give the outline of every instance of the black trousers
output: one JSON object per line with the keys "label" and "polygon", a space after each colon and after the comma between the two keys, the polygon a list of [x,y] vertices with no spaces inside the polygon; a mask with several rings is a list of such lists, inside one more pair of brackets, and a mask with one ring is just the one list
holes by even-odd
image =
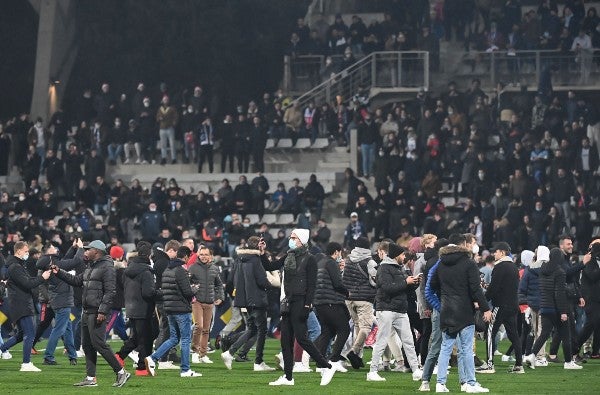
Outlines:
{"label": "black trousers", "polygon": [[213,146],[209,144],[205,145],[200,145],[199,152],[199,159],[198,172],[201,173],[205,159],[208,163],[209,171],[211,174],[213,171]]}
{"label": "black trousers", "polygon": [[600,334],[600,303],[592,301],[586,301],[585,309],[586,315],[586,320],[578,339],[575,353],[579,353],[580,349],[590,336],[594,333],[594,340],[592,348],[592,355],[599,355],[599,350],[598,346],[600,343],[600,339],[596,339],[596,335]]}
{"label": "black trousers", "polygon": [[256,350],[255,363],[259,364],[263,362],[264,347],[266,338],[267,328],[267,313],[266,308],[261,308],[247,307],[246,320],[246,329],[242,334],[230,348],[229,351],[231,355],[235,354],[239,349],[239,355],[246,355],[254,344],[256,341]]}
{"label": "black trousers", "polygon": [[315,306],[316,314],[321,326],[321,333],[314,343],[321,355],[325,356],[329,345],[333,338],[335,338],[331,351],[330,361],[335,362],[340,360],[343,347],[349,336],[350,332],[350,328],[349,324],[350,316],[349,312],[345,304],[327,304]]}
{"label": "black trousers", "polygon": [[33,343],[33,349],[35,346],[43,334],[50,326],[55,316],[54,310],[51,308],[50,304],[46,303],[41,303],[41,310],[39,316],[39,324],[38,324],[35,336]]}
{"label": "black trousers", "polygon": [[[577,336],[575,315],[574,313],[576,305],[572,304],[568,313],[568,321],[567,321],[569,328],[569,348],[573,353],[577,348]],[[557,331],[555,331],[552,336],[552,340],[550,346],[549,355],[557,355],[560,343],[565,341]],[[565,350],[565,346],[563,343],[563,350]]]}
{"label": "black trousers", "polygon": [[504,324],[506,330],[507,336],[511,343],[514,349],[516,362],[515,363],[516,366],[522,366],[522,353],[521,342],[517,327],[517,314],[519,314],[518,310],[513,310],[502,307],[495,307],[492,311],[492,321],[488,324],[486,332],[486,343],[487,359],[488,365],[493,365],[494,345],[494,340],[500,326]]}
{"label": "black trousers", "polygon": [[290,299],[290,310],[288,314],[282,316],[280,324],[282,355],[283,353],[285,377],[289,380],[293,379],[292,373],[294,362],[293,349],[294,351],[294,338],[302,348],[302,349],[308,353],[320,368],[327,368],[331,366],[308,337],[307,323],[308,315],[310,311],[304,307],[304,297],[300,299]]}
{"label": "black trousers", "polygon": [[421,336],[419,340],[419,353],[422,365],[424,365],[427,358],[428,353],[429,349],[429,342],[432,332],[432,327],[431,318],[421,318],[422,326],[422,331]]}
{"label": "black trousers", "polygon": [[532,354],[537,355],[544,343],[550,336],[553,329],[556,329],[555,333],[559,339],[558,344],[562,339],[563,346],[563,350],[565,362],[570,362],[572,358],[571,338],[570,325],[569,321],[561,321],[559,314],[542,314],[541,319],[542,329],[540,335],[533,345]]}
{"label": "black trousers", "polygon": [[131,318],[129,319],[132,331],[131,336],[126,340],[121,348],[117,353],[124,361],[131,351],[136,350],[139,352],[139,358],[137,366],[137,370],[145,370],[145,358],[152,354],[152,345],[153,341],[152,334],[152,322],[150,318],[144,319],[135,319]]}
{"label": "black trousers", "polygon": [[257,172],[264,172],[264,150],[254,150],[252,154],[253,158],[254,166],[254,171]]}
{"label": "black trousers", "polygon": [[238,173],[247,173],[249,168],[249,152],[244,151],[239,151],[237,154]]}
{"label": "black trousers", "polygon": [[82,347],[85,354],[86,362],[86,373],[88,377],[96,377],[97,352],[106,360],[115,373],[119,372],[122,368],[114,353],[111,348],[107,343],[105,338],[106,334],[107,319],[100,323],[96,321],[97,313],[89,313],[83,312],[81,327],[82,331]]}
{"label": "black trousers", "polygon": [[227,161],[229,161],[229,172],[233,174],[234,168],[234,152],[231,150],[222,150],[221,157],[221,173],[225,173]]}

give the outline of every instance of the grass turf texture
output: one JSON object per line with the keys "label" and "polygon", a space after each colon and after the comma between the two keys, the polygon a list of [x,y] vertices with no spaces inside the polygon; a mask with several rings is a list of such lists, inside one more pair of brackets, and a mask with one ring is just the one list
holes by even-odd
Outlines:
{"label": "grass turf texture", "polygon": [[[410,374],[387,372],[379,373],[388,380],[384,382],[366,382],[367,367],[357,371],[350,368],[348,373],[337,373],[328,387],[320,387],[320,375],[313,373],[294,374],[295,387],[270,387],[267,383],[282,375],[282,371],[268,372],[252,372],[253,362],[233,363],[233,370],[227,371],[221,360],[219,351],[209,355],[214,364],[192,364],[192,369],[204,375],[197,378],[179,378],[179,370],[157,370],[157,377],[135,377],[131,359],[126,359],[126,369],[133,375],[123,388],[112,388],[116,376],[103,359],[98,356],[97,387],[85,388],[76,388],[71,385],[85,377],[85,360],[81,357],[76,366],[70,366],[67,357],[62,355],[62,348],[56,351],[58,366],[43,366],[43,353],[32,355],[32,362],[41,369],[41,373],[19,373],[22,356],[22,344],[18,344],[11,352],[14,357],[10,360],[0,360],[0,386],[3,394],[14,394],[18,393],[37,394],[105,393],[136,394],[144,393],[159,394],[188,393],[201,391],[213,394],[269,394],[273,393],[340,394],[416,393],[421,382],[413,382]],[[592,394],[600,392],[600,360],[589,360],[581,371],[565,371],[562,364],[552,364],[532,370],[526,367],[526,375],[507,374],[510,363],[500,361],[501,357],[495,356],[496,374],[477,374],[478,381],[492,393],[529,394]],[[265,363],[275,367],[274,356],[279,350],[278,340],[268,339],[265,349]],[[456,368],[452,368],[447,385],[451,392],[460,393]],[[485,344],[479,340],[477,346],[480,357],[484,360]],[[117,351],[122,343],[112,340],[113,351]],[[371,349],[365,351],[365,362],[370,360]],[[505,351],[509,344],[504,340],[499,349]],[[38,350],[45,348],[45,341],[38,343]],[[433,376],[431,392],[435,392],[435,376]],[[254,358],[254,351],[250,351],[249,358]]]}

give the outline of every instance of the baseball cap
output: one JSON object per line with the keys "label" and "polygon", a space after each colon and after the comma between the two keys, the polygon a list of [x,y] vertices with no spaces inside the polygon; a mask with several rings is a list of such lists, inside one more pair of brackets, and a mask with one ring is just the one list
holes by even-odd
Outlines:
{"label": "baseball cap", "polygon": [[105,243],[100,240],[95,240],[91,242],[88,245],[83,247],[83,248],[87,250],[90,249],[97,249],[103,251],[101,252],[106,252],[106,247]]}

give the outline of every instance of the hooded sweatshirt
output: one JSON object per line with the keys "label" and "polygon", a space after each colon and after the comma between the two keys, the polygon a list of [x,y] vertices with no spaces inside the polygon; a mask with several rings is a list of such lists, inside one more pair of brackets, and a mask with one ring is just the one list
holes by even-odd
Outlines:
{"label": "hooded sweatshirt", "polygon": [[377,274],[376,264],[371,255],[371,250],[362,248],[356,247],[351,252],[346,263],[343,275],[343,280],[344,286],[348,289],[349,293],[348,300],[374,302],[376,293],[375,282],[375,278]]}

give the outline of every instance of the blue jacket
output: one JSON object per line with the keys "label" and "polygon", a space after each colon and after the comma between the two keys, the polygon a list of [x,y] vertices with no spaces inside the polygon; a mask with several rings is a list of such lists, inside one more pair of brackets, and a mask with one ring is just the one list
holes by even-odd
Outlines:
{"label": "blue jacket", "polygon": [[539,269],[527,267],[520,282],[518,291],[519,295],[519,299],[521,302],[525,301],[529,307],[533,310],[537,312],[540,307],[540,299],[539,276]]}
{"label": "blue jacket", "polygon": [[441,302],[438,296],[434,290],[431,286],[431,279],[436,272],[440,263],[440,258],[429,271],[426,282],[425,291],[425,297],[427,301],[435,310],[439,312],[441,308]]}

